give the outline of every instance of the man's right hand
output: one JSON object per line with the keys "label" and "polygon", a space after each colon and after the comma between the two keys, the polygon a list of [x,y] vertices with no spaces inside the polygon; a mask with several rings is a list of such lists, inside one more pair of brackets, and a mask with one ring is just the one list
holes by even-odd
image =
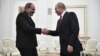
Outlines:
{"label": "man's right hand", "polygon": [[49,31],[47,28],[43,28],[45,29],[42,29],[42,33],[46,35],[50,32]]}
{"label": "man's right hand", "polygon": [[70,45],[67,46],[67,51],[70,53],[74,52],[73,51],[73,47]]}

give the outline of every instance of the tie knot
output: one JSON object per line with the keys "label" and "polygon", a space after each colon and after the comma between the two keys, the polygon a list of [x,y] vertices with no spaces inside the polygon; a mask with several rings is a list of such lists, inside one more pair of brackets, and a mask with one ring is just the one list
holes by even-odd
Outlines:
{"label": "tie knot", "polygon": [[60,19],[62,19],[62,16],[60,16]]}
{"label": "tie knot", "polygon": [[59,17],[62,18],[62,16]]}

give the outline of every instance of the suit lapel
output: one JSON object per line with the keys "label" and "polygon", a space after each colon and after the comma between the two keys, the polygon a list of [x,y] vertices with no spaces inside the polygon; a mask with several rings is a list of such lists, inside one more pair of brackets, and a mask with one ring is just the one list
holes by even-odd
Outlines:
{"label": "suit lapel", "polygon": [[68,21],[66,21],[68,18],[68,12],[66,12],[62,18],[63,19],[59,19],[57,25],[58,23],[58,29],[60,30],[61,29],[63,25],[66,25],[64,24]]}
{"label": "suit lapel", "polygon": [[61,21],[63,22],[65,20],[68,13],[69,12],[65,12],[65,14],[63,16]]}
{"label": "suit lapel", "polygon": [[30,24],[32,25],[30,26],[35,26],[35,24],[31,17],[28,18]]}
{"label": "suit lapel", "polygon": [[35,27],[35,24],[31,17],[30,18],[26,12],[25,13],[26,17],[28,21],[31,26]]}

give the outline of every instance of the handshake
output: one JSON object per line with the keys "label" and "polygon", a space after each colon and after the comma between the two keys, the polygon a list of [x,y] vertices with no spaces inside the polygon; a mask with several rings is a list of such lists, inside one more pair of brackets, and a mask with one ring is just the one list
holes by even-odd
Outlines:
{"label": "handshake", "polygon": [[49,30],[47,28],[43,28],[45,29],[42,29],[42,33],[46,35],[50,34],[49,33]]}

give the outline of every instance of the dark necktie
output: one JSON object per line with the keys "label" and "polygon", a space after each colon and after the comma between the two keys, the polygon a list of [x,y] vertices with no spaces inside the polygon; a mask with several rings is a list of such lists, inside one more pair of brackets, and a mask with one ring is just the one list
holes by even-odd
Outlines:
{"label": "dark necktie", "polygon": [[62,17],[62,16],[60,16],[60,23],[61,25]]}

